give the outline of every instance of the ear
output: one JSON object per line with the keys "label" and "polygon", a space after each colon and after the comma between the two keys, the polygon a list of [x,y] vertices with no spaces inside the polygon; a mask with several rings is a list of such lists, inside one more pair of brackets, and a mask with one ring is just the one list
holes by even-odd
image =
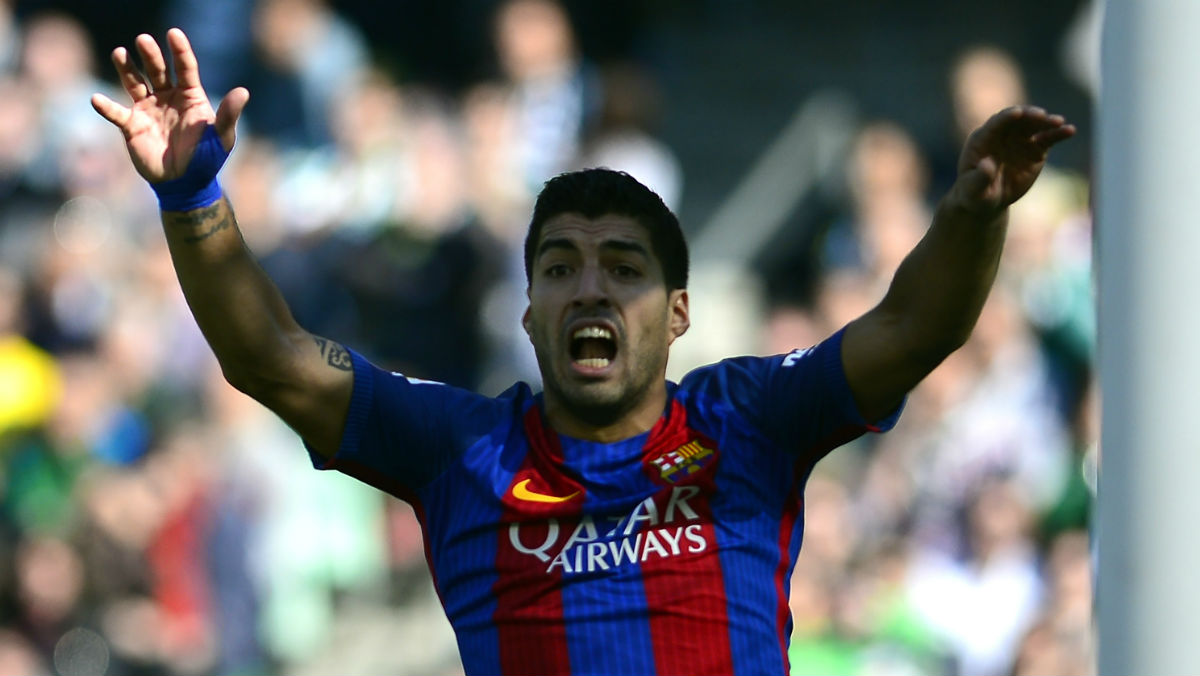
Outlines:
{"label": "ear", "polygon": [[523,313],[521,320],[522,325],[527,335],[531,337],[531,305],[527,305],[527,306]]}
{"label": "ear", "polygon": [[669,335],[668,345],[673,343],[675,339],[683,335],[690,328],[689,301],[686,289],[676,289],[669,292],[669,310],[670,314],[668,335]]}

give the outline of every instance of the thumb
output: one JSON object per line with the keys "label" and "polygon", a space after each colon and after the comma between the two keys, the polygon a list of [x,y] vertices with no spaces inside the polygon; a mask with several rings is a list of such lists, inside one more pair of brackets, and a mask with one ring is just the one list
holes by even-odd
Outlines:
{"label": "thumb", "polygon": [[986,193],[997,177],[998,169],[994,160],[989,156],[985,156],[978,161],[975,166],[965,171],[959,176],[958,181],[962,197],[972,201],[982,201],[990,199]]}
{"label": "thumb", "polygon": [[226,152],[232,151],[236,138],[236,124],[250,97],[249,91],[244,87],[238,87],[231,90],[224,98],[217,109],[214,125],[223,146]]}

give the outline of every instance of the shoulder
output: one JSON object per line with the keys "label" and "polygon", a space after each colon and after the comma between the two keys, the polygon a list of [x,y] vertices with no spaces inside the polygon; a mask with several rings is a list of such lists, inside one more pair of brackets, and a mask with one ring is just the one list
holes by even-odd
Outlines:
{"label": "shoulder", "polygon": [[750,384],[767,376],[771,368],[770,361],[779,359],[778,357],[740,356],[725,359],[715,363],[696,368],[686,374],[680,382],[680,390],[684,392],[704,392],[732,384],[737,385]]}
{"label": "shoulder", "polygon": [[533,400],[529,387],[520,382],[494,398],[438,382],[411,377],[375,366],[355,353],[354,362],[356,379],[354,396],[338,452],[324,467],[335,467],[401,497],[418,495],[436,479],[457,464],[471,448],[487,446],[486,439],[507,438]]}
{"label": "shoulder", "polygon": [[773,363],[779,361],[779,357],[739,356],[694,369],[683,377],[673,395],[700,419],[718,418],[731,422],[729,415],[742,419],[753,427],[757,427],[761,421],[760,414],[766,399]]}
{"label": "shoulder", "polygon": [[742,356],[728,358],[712,364],[696,368],[684,376],[680,383],[680,391],[730,396],[743,393],[746,388],[766,388],[781,375],[800,373],[816,368],[821,369],[840,368],[840,334],[816,346],[797,349],[787,353],[764,356]]}
{"label": "shoulder", "polygon": [[437,420],[454,427],[470,426],[474,427],[491,425],[520,414],[529,406],[533,396],[527,383],[518,382],[497,396],[488,396],[469,390],[439,382],[408,376],[401,372],[383,369],[355,354],[356,379],[360,380],[382,414],[398,408],[411,409],[428,424]]}
{"label": "shoulder", "polygon": [[767,428],[773,425],[772,420],[794,417],[799,410],[818,411],[833,401],[840,401],[849,396],[841,364],[841,335],[840,331],[817,345],[770,356],[739,356],[694,369],[681,380],[677,395],[702,411],[733,411],[756,427]]}

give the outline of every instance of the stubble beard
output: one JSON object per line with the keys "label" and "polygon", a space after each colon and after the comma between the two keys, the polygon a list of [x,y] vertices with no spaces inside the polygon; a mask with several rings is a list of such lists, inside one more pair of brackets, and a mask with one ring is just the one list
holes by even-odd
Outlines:
{"label": "stubble beard", "polygon": [[552,391],[558,403],[570,416],[588,425],[595,427],[606,427],[617,422],[634,407],[634,399],[623,392],[614,394],[595,391],[599,388],[589,388],[585,385],[571,388],[574,392],[567,391],[556,383],[552,385],[548,383],[546,388]]}

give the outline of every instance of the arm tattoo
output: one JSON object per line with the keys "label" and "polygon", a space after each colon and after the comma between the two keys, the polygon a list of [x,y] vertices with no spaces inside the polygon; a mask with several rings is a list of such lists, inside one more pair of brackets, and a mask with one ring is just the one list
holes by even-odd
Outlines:
{"label": "arm tattoo", "polygon": [[227,211],[224,215],[219,215],[223,202],[218,202],[210,206],[189,212],[171,212],[165,215],[165,221],[169,227],[191,229],[192,233],[183,237],[184,242],[192,244],[200,242],[223,230],[231,228],[233,224],[232,212]]}
{"label": "arm tattoo", "polygon": [[335,342],[319,337],[313,337],[321,353],[325,358],[328,365],[334,368],[345,371],[353,371],[353,366],[350,354],[343,346]]}

